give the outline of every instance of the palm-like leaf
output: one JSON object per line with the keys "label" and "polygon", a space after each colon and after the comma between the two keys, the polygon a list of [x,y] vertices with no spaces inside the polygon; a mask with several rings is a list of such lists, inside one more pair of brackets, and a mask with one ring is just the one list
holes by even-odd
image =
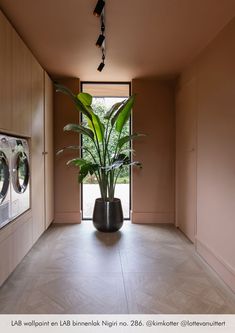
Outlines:
{"label": "palm-like leaf", "polygon": [[89,137],[90,137],[93,141],[94,137],[93,131],[92,131],[88,128],[85,127],[81,125],[75,124],[68,124],[64,127],[64,131],[71,131],[75,132],[80,133]]}
{"label": "palm-like leaf", "polygon": [[112,106],[108,112],[107,111],[104,117],[106,119],[110,119],[111,117],[114,113],[115,112],[125,103],[123,102],[120,102],[116,103]]}
{"label": "palm-like leaf", "polygon": [[97,114],[92,113],[92,120],[88,119],[88,125],[92,132],[96,135],[99,142],[103,142],[102,141],[104,137],[104,126],[100,120],[100,119]]}
{"label": "palm-like leaf", "polygon": [[87,111],[87,109],[77,97],[77,96],[74,95],[71,90],[64,86],[60,84],[56,83],[55,85],[56,89],[57,92],[61,92],[69,96],[74,103],[78,110],[82,112],[87,118],[91,119],[91,115],[90,114],[88,109]]}
{"label": "palm-like leaf", "polygon": [[80,101],[83,105],[88,107],[91,106],[92,102],[92,96],[90,94],[86,93],[80,93],[77,95],[77,99],[80,100]]}
{"label": "palm-like leaf", "polygon": [[56,155],[58,155],[62,153],[66,150],[68,149],[75,150],[79,150],[83,148],[83,147],[76,145],[72,145],[70,146],[64,147],[58,151],[57,150]]}
{"label": "palm-like leaf", "polygon": [[97,138],[100,143],[103,139],[104,135],[104,126],[100,120],[100,118],[94,112],[91,106],[92,102],[92,97],[90,94],[86,93],[79,93],[77,96],[77,98],[82,105],[85,110],[89,113],[90,117],[87,117],[87,119],[88,125],[90,129],[94,134],[95,138],[96,136]]}
{"label": "palm-like leaf", "polygon": [[78,167],[80,167],[89,163],[91,163],[82,158],[75,158],[70,160],[67,162],[67,166],[68,165],[72,164]]}
{"label": "palm-like leaf", "polygon": [[88,175],[88,172],[91,176],[92,175],[97,171],[99,167],[98,164],[89,163],[85,163],[87,164],[83,164],[80,168],[79,175],[79,182],[82,182],[84,178]]}
{"label": "palm-like leaf", "polygon": [[136,138],[143,136],[146,136],[143,134],[134,133],[134,134],[123,137],[118,140],[118,144],[117,142],[119,148],[120,148],[126,143],[131,141]]}
{"label": "palm-like leaf", "polygon": [[115,124],[116,131],[120,133],[122,132],[123,127],[128,120],[130,116],[134,101],[135,96],[134,95],[130,97],[129,97],[117,111],[112,118],[111,121],[112,127]]}

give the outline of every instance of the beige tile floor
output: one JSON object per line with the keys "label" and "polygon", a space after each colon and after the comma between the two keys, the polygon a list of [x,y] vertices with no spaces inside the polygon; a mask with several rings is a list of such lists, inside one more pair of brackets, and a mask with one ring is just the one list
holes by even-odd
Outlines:
{"label": "beige tile floor", "polygon": [[127,222],[120,232],[112,234],[107,234],[96,232],[91,223],[86,221],[79,225],[53,226],[43,235],[9,278],[0,289],[0,313],[57,314],[81,314],[136,313],[140,314],[175,313],[230,313],[235,314],[235,296],[195,252],[192,244],[173,226],[165,225],[134,225]]}

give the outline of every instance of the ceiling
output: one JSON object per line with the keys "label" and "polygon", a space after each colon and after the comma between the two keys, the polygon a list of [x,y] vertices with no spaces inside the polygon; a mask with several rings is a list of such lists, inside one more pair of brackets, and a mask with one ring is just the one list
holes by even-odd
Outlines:
{"label": "ceiling", "polygon": [[106,30],[106,66],[100,74],[96,69],[101,60],[101,52],[95,45],[99,32],[99,19],[92,15],[97,0],[0,0],[0,6],[44,68],[54,77],[64,76],[69,77],[78,77],[83,80],[98,81],[124,81],[142,77],[173,77],[189,64],[193,59],[235,15],[235,0],[106,0],[105,10]]}

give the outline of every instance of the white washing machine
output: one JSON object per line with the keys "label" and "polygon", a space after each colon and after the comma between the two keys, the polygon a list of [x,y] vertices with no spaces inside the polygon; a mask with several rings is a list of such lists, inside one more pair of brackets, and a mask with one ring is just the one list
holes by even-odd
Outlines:
{"label": "white washing machine", "polygon": [[29,148],[28,143],[26,139],[13,137],[8,137],[9,142],[11,149],[10,169],[11,177],[11,219],[13,219],[24,212],[30,208],[30,175],[29,152]]}
{"label": "white washing machine", "polygon": [[0,228],[1,228],[10,222],[10,161],[11,151],[9,143],[8,138],[5,134],[0,134]]}

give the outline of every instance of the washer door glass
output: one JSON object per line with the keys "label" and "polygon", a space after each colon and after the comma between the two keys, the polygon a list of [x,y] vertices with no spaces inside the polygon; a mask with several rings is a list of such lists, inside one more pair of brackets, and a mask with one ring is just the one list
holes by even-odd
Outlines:
{"label": "washer door glass", "polygon": [[6,156],[3,152],[0,152],[0,202],[1,204],[4,200],[7,194],[9,186],[9,178],[10,178],[8,162]]}
{"label": "washer door glass", "polygon": [[19,193],[24,193],[27,188],[29,180],[29,165],[28,161],[27,156],[24,152],[21,152],[16,155],[15,164],[14,168],[13,169],[13,186],[16,192]]}

